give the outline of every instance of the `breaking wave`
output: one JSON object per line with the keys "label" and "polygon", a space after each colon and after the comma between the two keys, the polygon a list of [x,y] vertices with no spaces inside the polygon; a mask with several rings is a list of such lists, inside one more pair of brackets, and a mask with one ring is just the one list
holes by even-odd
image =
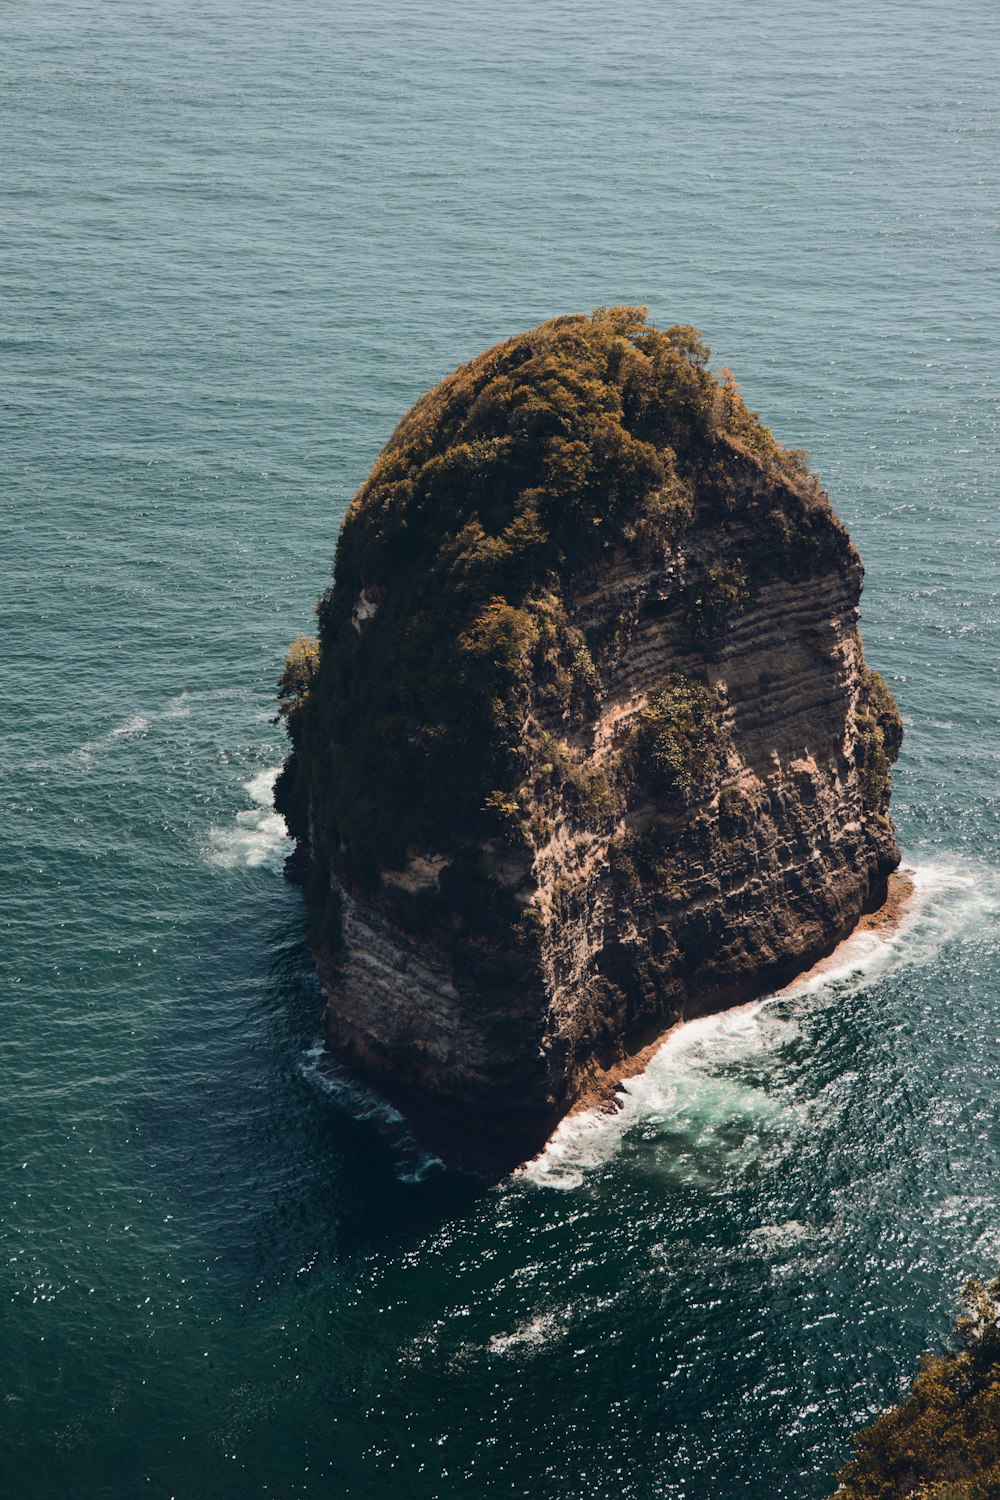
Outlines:
{"label": "breaking wave", "polygon": [[273,789],[280,767],[271,767],[263,770],[243,784],[254,806],[237,812],[234,823],[224,827],[215,826],[210,829],[207,856],[209,863],[228,869],[279,868],[291,847],[284,820],[273,808]]}
{"label": "breaking wave", "polygon": [[647,1171],[652,1160],[662,1176],[708,1185],[767,1148],[787,1149],[806,1108],[779,1089],[768,1088],[770,1066],[799,1034],[804,1014],[828,995],[859,989],[880,975],[901,966],[933,961],[946,941],[974,938],[1000,918],[1000,872],[937,861],[905,868],[915,890],[899,925],[888,931],[869,930],[852,934],[823,963],[780,991],[750,1003],[678,1025],[666,1037],[644,1071],[620,1084],[617,1112],[587,1109],[564,1119],[540,1155],[519,1170],[517,1177],[532,1186],[570,1190],[631,1146],[644,1150]]}

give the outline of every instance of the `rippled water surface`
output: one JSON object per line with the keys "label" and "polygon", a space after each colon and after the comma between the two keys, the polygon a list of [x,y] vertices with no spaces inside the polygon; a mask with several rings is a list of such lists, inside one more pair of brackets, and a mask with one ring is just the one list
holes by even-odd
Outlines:
{"label": "rippled water surface", "polygon": [[[1000,825],[998,821],[998,113],[993,3],[732,3],[359,4],[35,0],[0,12],[3,211],[0,318],[3,424],[2,1057],[0,1100],[0,1493],[20,1500],[293,1497],[685,1500],[825,1496],[853,1428],[891,1401],[950,1323],[956,1284],[1000,1255]],[[539,1163],[492,1191],[438,1171],[318,1053],[320,1005],[268,786],[283,753],[271,694],[287,640],[309,628],[344,505],[407,404],[460,360],[545,316],[620,301],[647,302],[658,322],[695,322],[784,441],[807,447],[867,560],[864,631],[869,657],[891,680],[908,723],[895,807],[919,899],[896,940],[854,949],[824,982],[692,1027],[672,1038],[615,1118],[566,1126]]]}

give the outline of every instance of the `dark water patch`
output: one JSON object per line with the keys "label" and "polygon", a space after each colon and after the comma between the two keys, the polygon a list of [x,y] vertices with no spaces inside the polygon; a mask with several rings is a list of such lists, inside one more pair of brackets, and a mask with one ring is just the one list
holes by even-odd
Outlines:
{"label": "dark water patch", "polygon": [[276,925],[273,892],[266,888],[232,901],[219,925],[188,934],[179,994],[145,1060],[131,1108],[142,1176],[205,1267],[212,1295],[238,1303],[277,1296],[292,1278],[315,1273],[319,1279],[354,1275],[357,1257],[418,1239],[443,1216],[465,1210],[478,1194],[472,1179],[426,1180],[421,1154],[396,1123],[390,1132],[356,1117],[366,1106],[358,1088],[323,1089],[312,1082],[322,1000],[304,941],[298,904]]}

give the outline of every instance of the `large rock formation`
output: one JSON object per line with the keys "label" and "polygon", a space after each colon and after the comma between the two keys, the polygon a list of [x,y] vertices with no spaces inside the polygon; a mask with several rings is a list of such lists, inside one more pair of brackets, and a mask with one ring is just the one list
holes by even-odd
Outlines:
{"label": "large rock formation", "polygon": [[653,329],[641,309],[619,308],[550,321],[479,356],[422,398],[398,426],[344,519],[332,587],[319,605],[319,641],[296,642],[280,685],[293,749],[275,793],[298,847],[292,863],[303,881],[333,1051],[374,1082],[450,1160],[499,1171],[533,1154],[584,1089],[675,1022],[777,986],[830,951],[883,896],[899,855],[887,810],[901,724],[885,684],[865,666],[857,624],[862,562],[801,455],[783,450],[744,404],[729,373],[716,380],[694,329]]}

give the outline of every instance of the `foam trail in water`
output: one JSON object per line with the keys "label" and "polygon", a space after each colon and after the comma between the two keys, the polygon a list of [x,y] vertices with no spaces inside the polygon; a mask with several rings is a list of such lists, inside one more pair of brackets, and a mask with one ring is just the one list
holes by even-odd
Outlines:
{"label": "foam trail in water", "polygon": [[396,1175],[399,1181],[416,1185],[433,1172],[443,1170],[444,1164],[438,1156],[422,1147],[411,1134],[404,1116],[395,1107],[355,1079],[330,1056],[320,1040],[307,1051],[299,1065],[299,1074],[311,1085],[332,1099],[339,1108],[355,1119],[374,1126],[393,1148],[396,1158]]}
{"label": "foam trail in water", "polygon": [[243,785],[255,806],[237,813],[234,824],[227,827],[213,827],[209,832],[209,844],[206,856],[210,863],[227,869],[241,869],[263,867],[279,868],[291,845],[284,820],[273,808],[273,788],[281,767],[266,768]]}
{"label": "foam trail in water", "polygon": [[547,1312],[528,1318],[511,1332],[492,1335],[486,1347],[490,1354],[521,1354],[525,1351],[544,1348],[566,1331],[560,1325],[555,1313]]}
{"label": "foam trail in water", "polygon": [[71,758],[86,764],[90,763],[95,754],[121,740],[133,739],[144,735],[150,727],[150,719],[137,713],[121,724],[114,727],[102,736],[81,745],[73,752]]}
{"label": "foam trail in water", "polygon": [[27,761],[10,769],[37,770],[54,770],[70,765],[89,771],[95,758],[123,743],[143,738],[157,722],[190,717],[189,694],[184,692],[171,699],[166,708],[134,714],[101,735],[84,742],[65,754]]}
{"label": "foam trail in water", "polygon": [[796,1005],[832,987],[860,982],[897,965],[931,961],[946,941],[973,938],[1000,918],[1000,872],[937,861],[903,869],[915,891],[897,928],[853,933],[821,964],[779,992],[748,1004],[682,1024],[670,1032],[643,1072],[621,1084],[618,1112],[584,1111],[562,1121],[540,1156],[519,1170],[518,1177],[535,1185],[571,1189],[619,1152],[628,1135],[643,1132],[664,1140],[663,1171],[690,1181],[712,1179],[713,1162],[729,1165],[794,1119],[794,1113],[745,1078],[733,1078],[733,1071],[757,1057],[778,1053],[797,1033]]}

